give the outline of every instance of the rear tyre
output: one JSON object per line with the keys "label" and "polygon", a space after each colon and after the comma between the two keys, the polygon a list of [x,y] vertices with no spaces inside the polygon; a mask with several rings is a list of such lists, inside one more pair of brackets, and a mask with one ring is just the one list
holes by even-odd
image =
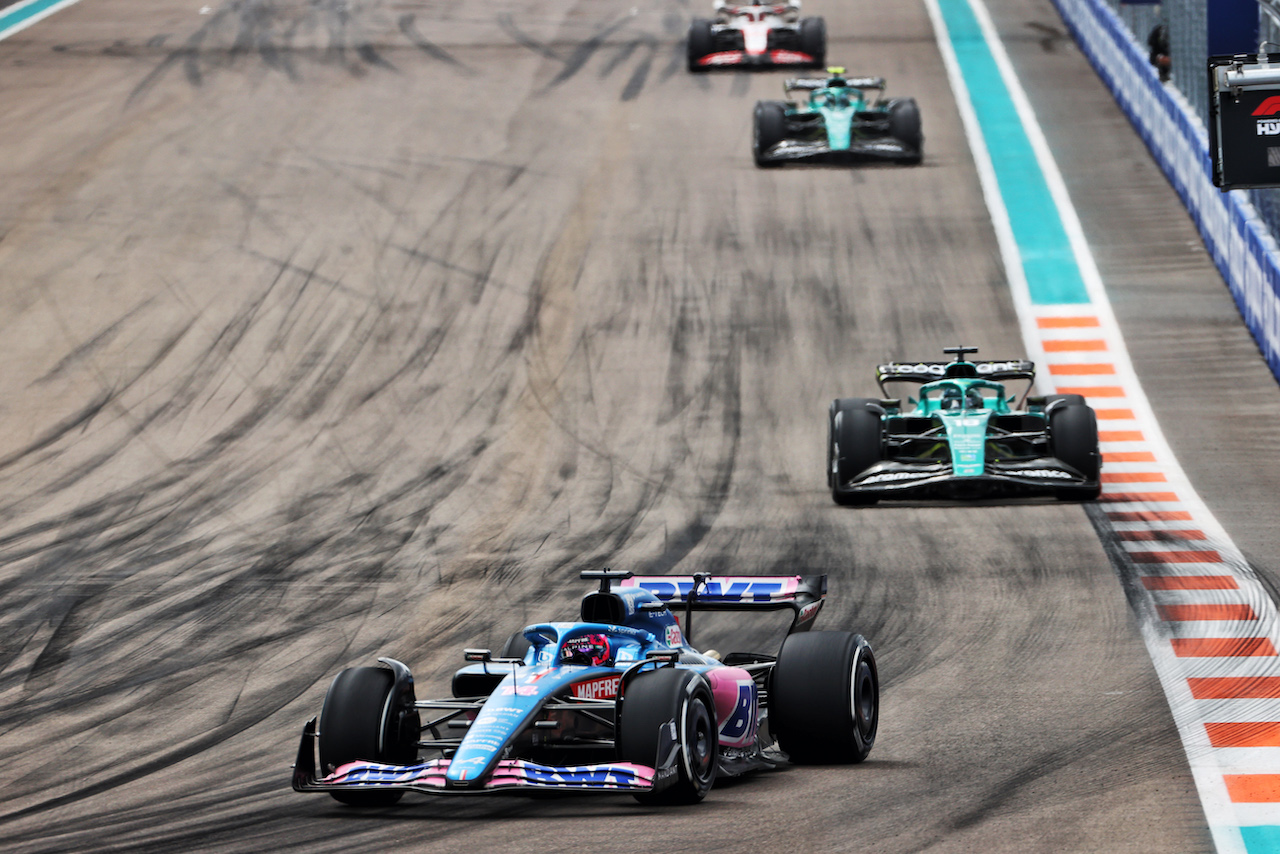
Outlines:
{"label": "rear tyre", "polygon": [[756,104],[754,116],[753,153],[757,167],[766,168],[781,166],[780,162],[767,159],[768,150],[786,138],[786,107],[783,102],[773,101],[761,101]]}
{"label": "rear tyre", "polygon": [[712,22],[707,19],[693,19],[688,33],[687,46],[688,69],[692,72],[698,72],[705,71],[707,67],[698,64],[698,60],[714,51],[714,37],[712,33]]}
{"label": "rear tyre", "polygon": [[510,636],[505,643],[500,652],[500,658],[519,659],[523,659],[528,650],[531,648],[532,644],[521,631]]}
{"label": "rear tyre", "polygon": [[[676,781],[661,791],[634,795],[639,802],[649,804],[690,804],[700,802],[710,790],[714,782],[718,765],[718,730],[711,691],[706,679],[695,671],[664,667],[635,676],[626,686],[617,710],[617,748],[620,759],[659,769],[670,756],[659,756],[659,750],[675,748]],[[674,743],[669,734],[673,722],[676,729]]]}
{"label": "rear tyre", "polygon": [[1049,444],[1052,455],[1078,471],[1095,485],[1060,489],[1055,492],[1056,497],[1063,500],[1092,500],[1097,498],[1101,491],[1099,482],[1101,463],[1096,417],[1093,409],[1082,403],[1071,401],[1055,406],[1049,415]]}
{"label": "rear tyre", "polygon": [[799,26],[799,43],[800,51],[814,57],[811,64],[815,69],[824,67],[827,42],[825,20],[821,17],[808,17],[801,20]]}
{"label": "rear tyre", "polygon": [[873,652],[868,642],[860,635],[847,632],[807,632],[787,636],[780,650],[769,687],[769,727],[792,762],[801,764],[854,763],[863,761],[873,747],[878,727],[879,696],[878,673]]}
{"label": "rear tyre", "polygon": [[[333,681],[326,695],[319,720],[319,755],[322,772],[327,774],[344,764],[358,760],[390,764],[408,765],[416,762],[419,716],[413,706],[414,698],[411,688],[398,697],[391,698],[395,680],[391,671],[373,666],[342,670]],[[399,800],[404,792],[397,790],[364,792],[336,791],[329,793],[338,801],[347,805],[365,807],[389,806]]]}
{"label": "rear tyre", "polygon": [[890,135],[915,152],[914,157],[904,158],[901,162],[908,164],[919,164],[923,156],[923,140],[919,110],[916,101],[912,98],[895,99],[888,106]]}
{"label": "rear tyre", "polygon": [[869,407],[877,402],[871,399],[850,398],[833,401],[829,416],[828,481],[835,503],[844,506],[864,506],[876,503],[878,498],[870,494],[845,492],[841,486],[883,459],[882,442],[882,425],[879,413]]}

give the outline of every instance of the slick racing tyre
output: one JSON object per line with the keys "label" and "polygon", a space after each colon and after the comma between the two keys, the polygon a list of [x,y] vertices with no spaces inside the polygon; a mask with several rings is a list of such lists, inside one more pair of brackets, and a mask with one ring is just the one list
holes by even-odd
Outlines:
{"label": "slick racing tyre", "polygon": [[811,67],[818,68],[823,68],[825,64],[826,47],[827,41],[825,21],[822,17],[810,17],[801,19],[799,27],[799,46],[800,52],[808,54],[813,57]]}
{"label": "slick racing tyre", "polygon": [[[343,764],[357,760],[406,765],[416,763],[419,731],[419,715],[413,706],[414,698],[411,688],[393,700],[394,677],[390,670],[376,667],[360,667],[342,670],[331,684],[325,698],[319,721],[319,756],[322,773],[327,774]],[[396,803],[404,792],[397,790],[363,792],[334,791],[329,794],[346,805],[367,807],[386,806]]]}
{"label": "slick racing tyre", "polygon": [[501,650],[499,657],[506,659],[523,659],[528,650],[531,648],[532,644],[525,636],[522,630],[513,634],[508,638]]}
{"label": "slick racing tyre", "polygon": [[768,150],[786,138],[786,105],[778,101],[761,101],[756,104],[754,115],[753,154],[757,166],[764,168],[780,166],[782,162],[766,159]]}
{"label": "slick racing tyre", "polygon": [[714,51],[714,37],[712,33],[712,21],[705,19],[693,19],[688,33],[687,46],[688,69],[692,72],[706,71],[707,66],[699,65],[698,60]]}
{"label": "slick racing tyre", "polygon": [[780,649],[769,687],[769,727],[792,762],[804,764],[856,763],[865,760],[874,743],[878,726],[879,692],[876,662],[870,645],[861,635],[845,632],[806,632],[787,636]]}
{"label": "slick racing tyre", "polygon": [[[674,761],[675,780],[669,786],[656,792],[635,794],[636,799],[645,804],[690,804],[700,802],[713,786],[718,766],[718,730],[710,686],[702,675],[694,671],[662,666],[656,670],[639,674],[627,683],[617,708],[617,751],[621,760],[655,768],[660,773]],[[672,739],[671,728],[673,721],[676,731]]]}
{"label": "slick racing tyre", "polygon": [[882,425],[879,413],[869,407],[878,403],[874,400],[858,398],[836,399],[829,409],[828,482],[835,502],[843,506],[870,505],[876,503],[877,497],[871,494],[846,492],[841,488],[852,479],[883,459],[882,444]]}
{"label": "slick racing tyre", "polygon": [[912,97],[892,100],[888,106],[890,135],[915,152],[915,156],[899,161],[908,164],[918,164],[923,158],[923,140],[919,110],[916,102]]}
{"label": "slick racing tyre", "polygon": [[1061,406],[1067,404],[1076,404],[1085,405],[1085,399],[1083,395],[1077,394],[1054,394],[1044,396],[1044,403],[1046,410],[1055,406]]}
{"label": "slick racing tyre", "polygon": [[1049,414],[1049,438],[1050,454],[1078,471],[1087,479],[1095,483],[1090,486],[1065,488],[1055,491],[1056,497],[1063,500],[1095,500],[1100,494],[1101,489],[1099,484],[1101,461],[1096,416],[1092,408],[1082,402],[1068,401],[1053,407]]}

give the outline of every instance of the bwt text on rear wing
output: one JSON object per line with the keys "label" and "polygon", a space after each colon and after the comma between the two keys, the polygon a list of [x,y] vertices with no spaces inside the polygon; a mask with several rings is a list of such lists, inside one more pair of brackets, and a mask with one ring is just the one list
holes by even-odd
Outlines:
{"label": "bwt text on rear wing", "polygon": [[788,632],[807,631],[821,608],[827,591],[827,575],[799,576],[717,576],[697,574],[691,576],[634,576],[620,583],[620,587],[639,587],[647,590],[670,607],[683,606],[686,610],[721,611],[769,610],[791,610],[794,616]]}

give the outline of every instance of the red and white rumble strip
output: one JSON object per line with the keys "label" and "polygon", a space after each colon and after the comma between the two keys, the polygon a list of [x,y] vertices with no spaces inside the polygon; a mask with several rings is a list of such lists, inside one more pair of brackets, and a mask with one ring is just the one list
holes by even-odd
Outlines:
{"label": "red and white rumble strip", "polygon": [[[1219,854],[1253,854],[1280,849],[1280,620],[1273,599],[1188,481],[1167,444],[1134,371],[1081,224],[1030,104],[982,0],[926,0],[986,198],[1030,359],[1037,363],[1040,392],[1080,392],[1097,412],[1103,461],[1101,501],[1085,506],[1120,577],[1170,705]],[[1048,218],[1056,208],[1068,246],[1028,245],[1031,259],[1073,259],[1086,293],[1064,292],[1060,300],[1052,287],[1028,279],[1041,268],[1025,265],[976,104],[970,96],[963,66],[981,82],[989,115],[995,86],[1003,85],[1035,160],[1002,158],[999,165],[1012,185],[1023,186],[1011,170],[1037,170],[1053,202],[1039,211]],[[996,141],[1007,149],[1015,129],[1001,123]]]}
{"label": "red and white rumble strip", "polygon": [[1093,306],[1034,307],[1035,336],[1042,352],[1040,372],[1056,392],[1080,392],[1097,412],[1103,460],[1103,495],[1090,515],[1110,549],[1173,712],[1219,851],[1255,851],[1280,823],[1280,615],[1267,590],[1187,480],[1168,447],[1132,370],[1115,322]]}

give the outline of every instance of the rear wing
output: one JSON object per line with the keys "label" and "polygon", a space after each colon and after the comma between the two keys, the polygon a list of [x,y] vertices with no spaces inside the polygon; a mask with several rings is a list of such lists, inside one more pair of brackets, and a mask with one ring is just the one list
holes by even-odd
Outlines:
{"label": "rear wing", "polygon": [[1006,360],[1001,361],[951,362],[928,362],[890,363],[877,366],[877,381],[883,390],[887,382],[913,382],[922,384],[949,377],[975,377],[999,382],[1015,380],[1035,381],[1035,363],[1025,360]]}
{"label": "rear wing", "polygon": [[[784,89],[788,92],[795,90],[814,90],[828,87],[830,78],[788,78],[784,84]],[[849,77],[843,78],[845,83],[849,88],[860,89],[869,89],[884,90],[887,84],[884,77]]]}
{"label": "rear wing", "polygon": [[669,607],[684,606],[687,614],[694,611],[792,610],[793,618],[788,633],[809,630],[823,604],[827,590],[827,575],[799,576],[713,576],[699,573],[691,576],[634,576],[620,582],[618,587],[638,587],[647,590]]}

